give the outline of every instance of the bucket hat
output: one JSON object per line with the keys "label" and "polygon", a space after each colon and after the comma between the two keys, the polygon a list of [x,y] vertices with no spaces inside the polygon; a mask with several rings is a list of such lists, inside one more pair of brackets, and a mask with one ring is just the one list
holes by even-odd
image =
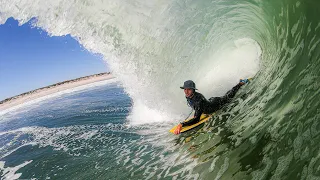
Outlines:
{"label": "bucket hat", "polygon": [[185,81],[183,86],[179,88],[183,89],[187,89],[185,88],[197,90],[196,87],[195,83],[191,80],[186,80],[188,81]]}

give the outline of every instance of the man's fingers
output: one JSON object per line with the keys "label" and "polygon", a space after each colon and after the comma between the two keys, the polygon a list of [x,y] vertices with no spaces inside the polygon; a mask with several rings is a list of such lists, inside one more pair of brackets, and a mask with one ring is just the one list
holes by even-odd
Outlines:
{"label": "man's fingers", "polygon": [[174,131],[174,134],[177,134],[175,135],[180,134],[181,130],[182,127],[178,125]]}

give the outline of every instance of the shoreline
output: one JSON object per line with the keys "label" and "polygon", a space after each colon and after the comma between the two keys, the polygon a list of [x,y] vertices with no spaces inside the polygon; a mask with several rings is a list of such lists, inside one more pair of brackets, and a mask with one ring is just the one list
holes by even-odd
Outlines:
{"label": "shoreline", "polygon": [[12,108],[21,104],[43,97],[62,91],[93,83],[101,81],[109,80],[115,78],[109,73],[99,73],[101,74],[96,74],[75,79],[65,81],[61,82],[51,85],[37,89],[12,97],[8,98],[4,100],[0,101],[0,111],[3,111],[7,109]]}

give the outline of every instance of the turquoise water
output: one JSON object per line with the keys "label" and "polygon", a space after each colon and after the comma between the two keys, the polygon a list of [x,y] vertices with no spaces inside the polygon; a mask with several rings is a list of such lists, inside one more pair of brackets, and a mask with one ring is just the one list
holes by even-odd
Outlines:
{"label": "turquoise water", "polygon": [[129,177],[133,179],[139,179],[161,177],[166,176],[171,177],[181,168],[176,169],[167,165],[168,161],[173,161],[169,157],[179,156],[176,145],[178,141],[168,134],[168,130],[173,124],[158,124],[131,126],[126,119],[132,107],[132,101],[117,82],[112,82],[105,85],[86,89],[51,98],[51,99],[35,103],[12,112],[7,113],[2,116],[0,129],[1,151],[0,171],[3,179],[13,179],[17,178],[26,179],[34,178],[39,179],[125,179]]}
{"label": "turquoise water", "polygon": [[16,171],[7,167],[18,167],[22,164],[29,164],[17,171],[23,175],[19,178],[26,179],[32,178],[41,179],[51,178],[58,179],[76,179],[80,178],[87,179],[105,179],[105,177],[124,178],[130,175],[121,165],[127,152],[142,149],[139,145],[143,140],[143,136],[139,132],[144,128],[140,127],[128,127],[125,120],[131,108],[131,100],[118,85],[113,83],[103,86],[75,92],[71,94],[61,96],[20,109],[18,112],[8,113],[1,117],[1,132],[0,136],[1,140],[1,164],[5,163],[5,168],[1,170],[3,178],[11,179],[10,175]]}
{"label": "turquoise water", "polygon": [[[300,1],[292,0],[200,1],[93,1],[57,1],[46,3],[39,1],[26,2],[18,0],[6,1],[0,4],[0,24],[11,16],[24,23],[33,18],[32,24],[58,36],[69,34],[75,38],[86,48],[94,53],[101,53],[119,81],[119,85],[111,84],[79,93],[69,94],[56,99],[44,101],[42,105],[26,107],[1,116],[1,166],[2,177],[20,173],[20,178],[100,179],[320,179],[319,137],[320,99],[320,57],[320,21],[318,17],[319,3],[313,0]],[[208,123],[193,132],[177,137],[168,133],[169,128],[189,114],[183,94],[179,88],[185,80],[192,79],[197,83],[198,90],[207,97],[222,95],[242,78],[254,76],[254,80],[240,90],[233,102],[222,110]]]}

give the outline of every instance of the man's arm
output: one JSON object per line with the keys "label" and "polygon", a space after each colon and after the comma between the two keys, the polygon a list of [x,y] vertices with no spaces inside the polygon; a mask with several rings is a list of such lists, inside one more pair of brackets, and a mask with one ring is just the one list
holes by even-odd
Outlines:
{"label": "man's arm", "polygon": [[182,123],[182,127],[185,126],[189,126],[197,123],[198,122],[199,122],[202,112],[202,110],[200,108],[200,106],[196,108],[195,111],[194,118],[186,122],[182,122],[181,125]]}
{"label": "man's arm", "polygon": [[190,121],[180,123],[176,129],[175,128],[174,134],[180,134],[180,132],[183,126],[188,126],[193,124],[197,124],[195,123],[199,122],[202,112],[200,111],[196,111],[193,119],[189,120]]}
{"label": "man's arm", "polygon": [[180,132],[183,126],[188,126],[196,123],[199,122],[201,115],[203,112],[203,108],[200,107],[203,106],[203,101],[205,98],[201,95],[197,95],[194,100],[193,107],[193,108],[195,111],[194,118],[186,122],[183,122],[178,125],[174,132],[174,134],[180,134]]}

